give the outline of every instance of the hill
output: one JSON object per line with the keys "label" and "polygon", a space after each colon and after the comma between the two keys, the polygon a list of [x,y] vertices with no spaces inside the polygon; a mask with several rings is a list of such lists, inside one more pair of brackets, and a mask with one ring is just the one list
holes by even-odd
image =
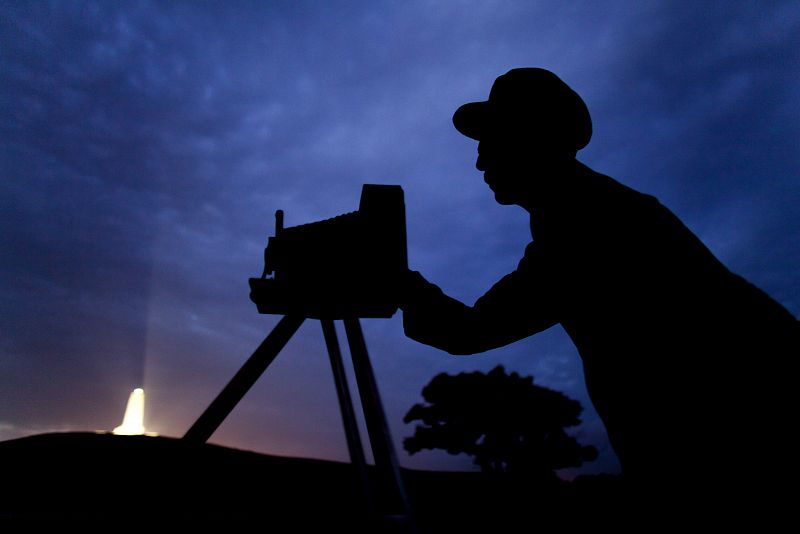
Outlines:
{"label": "hill", "polygon": [[[311,528],[384,531],[366,519],[364,500],[351,465],[338,462],[272,456],[207,444],[190,444],[174,438],[85,433],[53,433],[0,442],[0,470],[3,482],[0,491],[0,520],[28,522],[48,521],[87,522],[118,526],[156,526],[164,522],[180,521],[185,525],[200,525],[207,521],[244,522],[301,531]],[[534,528],[545,523],[569,526],[577,522],[613,520],[614,479],[602,477],[539,487],[525,481],[474,473],[403,470],[403,475],[416,520],[421,532],[474,531],[486,528],[498,533],[521,523]]]}

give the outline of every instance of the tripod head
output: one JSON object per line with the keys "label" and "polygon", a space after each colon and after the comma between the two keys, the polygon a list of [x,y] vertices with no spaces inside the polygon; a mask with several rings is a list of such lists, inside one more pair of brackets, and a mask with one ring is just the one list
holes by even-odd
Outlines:
{"label": "tripod head", "polygon": [[364,184],[358,210],[325,220],[283,229],[283,211],[276,212],[276,235],[269,238],[265,254],[265,268],[261,278],[250,278],[250,298],[257,306],[259,313],[267,314],[296,315],[311,318],[340,319],[349,318],[389,318],[398,310],[400,279],[407,270],[407,252],[404,195],[401,186]]}

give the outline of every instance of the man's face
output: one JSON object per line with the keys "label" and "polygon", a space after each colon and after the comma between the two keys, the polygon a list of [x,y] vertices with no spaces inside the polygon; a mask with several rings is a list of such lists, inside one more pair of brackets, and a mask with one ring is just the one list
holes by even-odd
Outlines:
{"label": "man's face", "polygon": [[494,136],[485,138],[479,141],[476,168],[484,173],[484,180],[494,193],[497,202],[504,205],[521,204],[527,200],[534,184],[539,178],[538,164],[542,157],[530,142],[524,142],[518,137],[507,137]]}

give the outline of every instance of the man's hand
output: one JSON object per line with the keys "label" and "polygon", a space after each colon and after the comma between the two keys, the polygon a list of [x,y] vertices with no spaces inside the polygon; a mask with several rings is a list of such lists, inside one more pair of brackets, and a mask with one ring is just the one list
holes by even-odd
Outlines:
{"label": "man's hand", "polygon": [[423,299],[425,295],[430,293],[431,289],[437,287],[430,284],[418,271],[408,270],[401,276],[399,283],[400,285],[400,292],[398,305],[400,309],[405,310],[414,307],[414,304],[419,302]]}

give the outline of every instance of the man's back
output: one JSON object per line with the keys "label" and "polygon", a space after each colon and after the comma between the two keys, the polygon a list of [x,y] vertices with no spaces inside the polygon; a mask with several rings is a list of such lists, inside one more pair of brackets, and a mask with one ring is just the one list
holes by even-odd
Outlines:
{"label": "man's back", "polygon": [[[563,311],[559,320],[579,350],[583,361],[587,388],[628,476],[650,476],[657,465],[669,466],[670,476],[711,468],[712,459],[731,461],[722,449],[739,446],[731,435],[735,426],[761,424],[783,408],[780,397],[774,394],[773,386],[785,378],[791,350],[799,351],[797,320],[779,304],[740,277],[730,272],[678,218],[651,196],[641,194],[581,165],[579,185],[571,200],[555,208],[552,214],[532,215],[534,243],[541,242],[542,256],[552,256]],[[747,446],[755,454],[753,442]]]}

